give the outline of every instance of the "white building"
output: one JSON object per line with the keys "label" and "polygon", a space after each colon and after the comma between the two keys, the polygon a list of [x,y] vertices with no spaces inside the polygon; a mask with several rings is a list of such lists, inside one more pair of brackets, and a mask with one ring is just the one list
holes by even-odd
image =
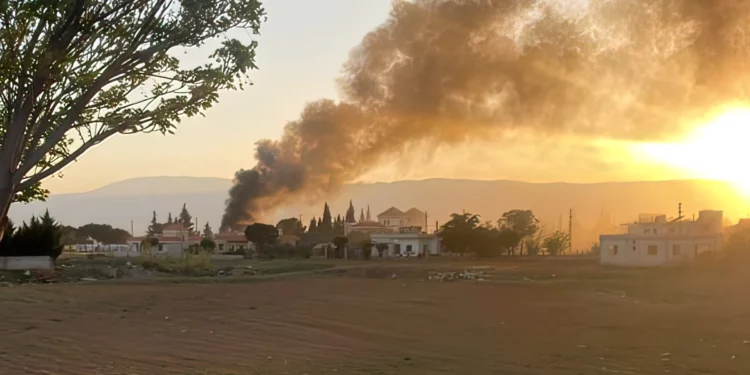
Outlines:
{"label": "white building", "polygon": [[[157,255],[166,255],[175,257],[179,257],[183,256],[184,252],[189,249],[191,245],[199,245],[202,238],[197,232],[191,232],[189,228],[185,228],[181,223],[169,223],[163,225],[162,233],[153,235],[154,238],[158,239],[158,243],[155,247],[151,249],[152,254]],[[141,242],[148,237],[134,237],[127,240],[131,248],[125,253],[129,254],[140,253]]]}
{"label": "white building", "polygon": [[600,259],[602,265],[635,266],[657,266],[694,257],[701,253],[709,251],[719,251],[723,243],[723,213],[719,211],[701,211],[697,220],[684,220],[680,218],[668,221],[665,215],[641,215],[638,222],[624,225],[628,228],[626,233],[600,236],[601,252]]}
{"label": "white building", "polygon": [[[440,241],[436,234],[429,234],[422,232],[420,227],[402,227],[398,232],[371,234],[371,240],[377,245],[373,250],[373,257],[389,257],[412,256],[417,256],[421,254],[425,256],[440,254]],[[378,245],[385,245],[388,247],[381,253],[378,249]]]}

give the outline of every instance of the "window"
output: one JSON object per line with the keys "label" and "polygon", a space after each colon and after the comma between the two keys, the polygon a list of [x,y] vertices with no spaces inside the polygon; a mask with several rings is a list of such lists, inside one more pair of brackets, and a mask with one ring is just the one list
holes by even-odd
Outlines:
{"label": "window", "polygon": [[399,254],[401,253],[401,245],[399,244],[395,244],[394,247],[394,254],[398,255]]}
{"label": "window", "polygon": [[648,255],[654,255],[652,256],[658,255],[658,246],[656,245],[649,245],[647,249],[648,253]]}
{"label": "window", "polygon": [[609,247],[610,253],[611,255],[616,256],[618,254],[618,250],[619,250],[617,245],[612,245]]}
{"label": "window", "polygon": [[680,256],[681,254],[681,246],[679,245],[673,245],[672,251],[672,255],[675,256]]}
{"label": "window", "polygon": [[644,233],[647,234],[651,232],[650,228],[646,228],[645,230],[644,228]]}
{"label": "window", "polygon": [[223,251],[224,249],[224,244],[219,244],[218,247],[219,251]]}
{"label": "window", "polygon": [[407,245],[406,248],[406,252],[408,253],[412,253],[413,249],[413,246],[411,245]]}

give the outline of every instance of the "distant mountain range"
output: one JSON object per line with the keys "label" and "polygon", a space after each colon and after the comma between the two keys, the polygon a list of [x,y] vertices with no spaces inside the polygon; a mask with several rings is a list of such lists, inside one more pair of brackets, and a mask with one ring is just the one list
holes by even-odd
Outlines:
{"label": "distant mountain range", "polygon": [[[435,222],[444,223],[452,213],[465,211],[482,215],[482,220],[495,220],[510,209],[532,209],[543,221],[548,228],[559,227],[567,228],[569,209],[573,208],[574,224],[591,228],[605,211],[617,223],[634,221],[639,213],[661,213],[677,217],[678,203],[682,203],[684,213],[689,216],[703,209],[723,209],[726,216],[735,220],[747,216],[748,204],[729,183],[722,182],[689,180],[683,181],[595,183],[589,184],[553,183],[532,183],[513,181],[493,181],[430,179],[429,180],[382,183],[353,184],[345,186],[340,193],[327,199],[334,215],[344,214],[351,198],[359,217],[360,209],[370,206],[373,217],[392,206],[405,210],[415,207],[428,213],[428,221],[432,227]],[[156,211],[159,220],[165,220],[169,212],[176,216],[184,203],[202,228],[208,220],[214,229],[218,229],[228,190],[232,184],[231,180],[216,178],[179,177],[149,177],[126,180],[86,193],[53,195],[47,201],[12,205],[10,216],[15,221],[28,220],[32,215],[42,213],[48,208],[53,216],[64,224],[78,226],[90,223],[105,223],[130,231],[132,222],[136,234],[144,232],[152,216],[152,211]],[[282,218],[302,216],[306,225],[313,216],[321,216],[323,203],[292,202],[264,221],[275,222]]]}

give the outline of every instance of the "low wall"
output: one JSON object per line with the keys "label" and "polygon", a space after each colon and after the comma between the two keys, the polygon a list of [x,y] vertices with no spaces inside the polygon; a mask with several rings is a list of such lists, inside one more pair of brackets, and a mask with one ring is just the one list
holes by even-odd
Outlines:
{"label": "low wall", "polygon": [[15,257],[0,257],[0,269],[7,270],[18,270],[41,269],[54,269],[54,263],[51,257],[47,256],[19,256]]}

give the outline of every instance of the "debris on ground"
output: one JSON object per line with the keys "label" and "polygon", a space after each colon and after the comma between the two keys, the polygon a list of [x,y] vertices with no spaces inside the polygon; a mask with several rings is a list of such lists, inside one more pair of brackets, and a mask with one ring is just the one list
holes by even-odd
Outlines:
{"label": "debris on ground", "polygon": [[430,272],[428,275],[428,280],[433,281],[437,281],[450,282],[462,280],[481,281],[485,281],[488,275],[481,271],[472,271],[466,270],[461,272]]}

